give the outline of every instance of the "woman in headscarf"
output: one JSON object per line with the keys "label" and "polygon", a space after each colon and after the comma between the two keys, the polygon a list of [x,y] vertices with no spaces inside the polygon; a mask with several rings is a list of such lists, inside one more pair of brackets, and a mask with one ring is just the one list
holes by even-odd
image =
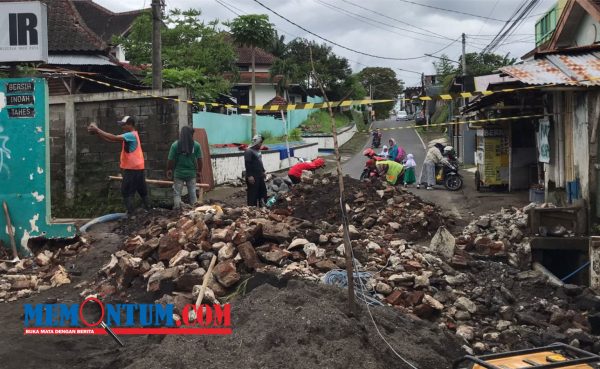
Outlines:
{"label": "woman in headscarf", "polygon": [[406,160],[404,162],[404,170],[405,168],[403,182],[404,180],[404,186],[406,187],[416,182],[415,172],[416,164],[416,163],[414,159],[413,154],[409,153],[407,156]]}
{"label": "woman in headscarf", "polygon": [[447,161],[443,156],[443,151],[444,145],[438,143],[433,146],[428,150],[423,164],[418,182],[416,187],[420,188],[421,185],[426,185],[426,190],[432,190],[436,182],[435,175],[436,165]]}
{"label": "woman in headscarf", "polygon": [[196,180],[201,178],[202,164],[202,156],[200,144],[193,139],[194,130],[191,126],[186,126],[181,129],[179,140],[175,141],[171,146],[168,157],[167,170],[167,177],[174,180],[173,188],[174,190],[174,209],[179,209],[181,206],[181,196],[184,184],[186,185],[189,196],[190,204],[195,204],[197,200],[196,191]]}

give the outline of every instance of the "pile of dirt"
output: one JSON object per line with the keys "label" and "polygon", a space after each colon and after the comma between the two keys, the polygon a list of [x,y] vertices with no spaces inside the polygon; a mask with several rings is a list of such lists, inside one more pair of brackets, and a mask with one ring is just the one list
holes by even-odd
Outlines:
{"label": "pile of dirt", "polygon": [[[220,337],[202,336],[166,336],[160,344],[147,347],[126,347],[108,367],[145,368],[238,367],[241,363],[248,368],[402,368],[407,367],[389,349],[376,332],[369,315],[364,309],[357,319],[347,316],[347,295],[337,288],[290,279],[281,289],[265,283],[232,304],[233,335]],[[397,352],[419,368],[450,368],[452,361],[464,354],[459,340],[429,323],[401,314],[393,309],[380,307],[372,309],[375,321],[388,341]]]}
{"label": "pile of dirt", "polygon": [[[376,225],[387,225],[392,228],[394,233],[409,241],[419,240],[432,235],[447,219],[444,219],[440,208],[423,200],[417,196],[398,187],[393,187],[378,179],[373,181],[361,181],[348,177],[344,177],[344,190],[346,198],[348,216],[352,224],[360,228],[369,229]],[[294,186],[291,193],[280,202],[279,206],[289,208],[293,216],[311,221],[321,220],[338,225],[341,221],[339,197],[339,185],[337,175],[325,174],[321,176],[303,178],[303,183]]]}

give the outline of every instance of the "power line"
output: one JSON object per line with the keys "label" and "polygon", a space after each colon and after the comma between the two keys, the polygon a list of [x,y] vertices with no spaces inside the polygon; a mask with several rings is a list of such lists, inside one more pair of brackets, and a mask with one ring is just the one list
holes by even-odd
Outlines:
{"label": "power line", "polygon": [[[378,28],[401,36],[415,39],[421,41],[435,43],[440,43],[435,41],[425,40],[409,36],[404,33],[399,33],[382,27],[378,25],[380,24],[389,27],[398,29],[407,32],[409,32],[424,36],[447,40],[452,40],[451,38],[444,36],[437,36],[430,33],[423,33],[410,30],[405,28],[399,27],[370,18],[350,11],[342,8],[337,7],[320,0],[313,0],[316,2],[335,11],[342,13],[358,20],[362,22]],[[369,23],[365,20],[366,19],[376,24]]]}
{"label": "power line", "polygon": [[331,44],[352,52],[363,55],[379,59],[404,61],[405,60],[412,60],[424,58],[427,56],[423,56],[404,58],[398,58],[382,56],[372,54],[353,49],[330,40],[313,32],[289,19],[272,9],[262,3],[258,0],[252,0],[264,8],[268,10],[277,16],[281,18],[306,32],[322,40]]}
{"label": "power line", "polygon": [[[528,15],[538,4],[539,0],[525,0],[513,14],[511,17],[498,33],[487,46],[483,49],[482,53],[487,52],[493,52],[500,44],[505,38],[516,31],[524,21],[524,17]],[[508,25],[509,21],[514,18],[515,18],[510,25]]]}
{"label": "power line", "polygon": [[[435,35],[439,37],[439,38],[450,39],[448,40],[452,39],[444,35],[440,34],[434,32],[421,27],[416,26],[399,19],[392,17],[380,12],[364,7],[358,4],[352,2],[348,0],[341,0],[344,2],[354,6],[363,10],[365,10],[383,17],[400,23],[420,30],[425,32],[430,35]],[[414,32],[416,31],[411,31]]]}
{"label": "power line", "polygon": [[[214,0],[218,3],[223,6],[231,12],[239,16],[248,12],[228,3],[223,0]],[[415,71],[407,69],[396,67],[389,67],[398,71],[420,75],[423,73],[421,72]],[[302,39],[303,37],[287,31],[279,27],[275,27],[280,31],[286,34],[295,38]],[[372,65],[368,65],[351,59],[345,58],[349,61],[365,67],[372,67]],[[431,54],[435,54],[440,52],[444,50],[449,47],[458,40],[458,37],[455,41],[454,39],[453,42],[441,49],[431,53]],[[236,12],[235,10],[239,11],[240,13]]]}
{"label": "power line", "polygon": [[448,12],[460,14],[478,18],[490,20],[500,22],[505,22],[505,20],[489,17],[484,16],[471,13],[464,12],[450,9],[443,8],[435,6],[423,4],[408,0],[397,0],[399,1],[416,5],[443,11]]}
{"label": "power line", "polygon": [[241,14],[236,12],[236,11],[232,9],[227,5],[219,0],[215,0],[217,3],[221,5],[234,14],[238,16],[241,16]]}

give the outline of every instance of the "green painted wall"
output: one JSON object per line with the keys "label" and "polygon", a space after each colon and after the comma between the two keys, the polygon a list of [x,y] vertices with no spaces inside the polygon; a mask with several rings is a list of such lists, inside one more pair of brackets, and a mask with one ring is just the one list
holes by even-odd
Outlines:
{"label": "green painted wall", "polygon": [[[27,244],[30,237],[62,238],[74,236],[75,227],[67,224],[49,224],[51,199],[49,159],[48,92],[46,80],[37,78],[20,78],[18,79],[0,79],[0,203],[6,201],[15,233],[17,246],[22,254],[28,254]],[[0,209],[0,237],[5,247],[11,247],[4,212]],[[34,101],[18,105],[19,101],[11,101],[15,96],[33,96]],[[18,117],[11,117],[9,113],[28,113]],[[8,90],[15,87],[27,89],[20,91]],[[12,105],[3,106],[5,102]]]}
{"label": "green painted wall", "polygon": [[[251,115],[227,115],[215,113],[203,112],[193,113],[193,128],[204,128],[207,132],[209,144],[237,143],[251,140]],[[281,119],[276,119],[270,116],[257,116],[257,131],[260,133],[266,131],[270,131],[273,136],[282,136],[285,132],[285,128]],[[289,130],[296,128],[313,112],[319,109],[308,109],[304,110],[293,110],[288,112],[286,118]],[[308,97],[308,102],[321,102],[324,100],[319,97]]]}

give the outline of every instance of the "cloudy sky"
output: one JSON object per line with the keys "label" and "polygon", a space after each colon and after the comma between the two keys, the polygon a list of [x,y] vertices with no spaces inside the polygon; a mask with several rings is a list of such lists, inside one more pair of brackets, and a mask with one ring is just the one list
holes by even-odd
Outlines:
{"label": "cloudy sky", "polygon": [[[433,73],[432,58],[423,55],[446,53],[450,59],[458,60],[461,52],[460,34],[464,32],[467,36],[467,52],[477,52],[484,48],[521,5],[532,0],[302,0],[259,0],[263,4],[306,29],[340,45],[372,55],[400,59],[421,57],[408,60],[388,60],[363,55],[332,45],[335,53],[347,58],[355,72],[366,66],[385,66],[394,68],[400,78],[409,86],[417,85],[420,80],[420,73]],[[165,0],[167,8],[200,9],[204,20],[227,20],[235,18],[237,14],[267,13],[280,34],[284,34],[288,40],[298,36],[323,41],[270,12],[252,0]],[[496,49],[497,53],[520,57],[534,47],[534,22],[557,0],[538,0],[537,5],[510,38],[506,40]],[[93,0],[101,5],[114,11],[124,11],[148,7],[152,0]]]}

